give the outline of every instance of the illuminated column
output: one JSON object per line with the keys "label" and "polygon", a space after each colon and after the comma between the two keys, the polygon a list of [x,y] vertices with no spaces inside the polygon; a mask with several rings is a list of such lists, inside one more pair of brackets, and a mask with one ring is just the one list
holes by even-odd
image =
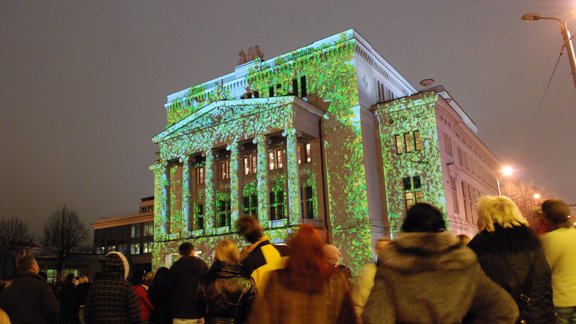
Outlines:
{"label": "illuminated column", "polygon": [[161,201],[162,205],[161,216],[162,232],[165,234],[169,234],[170,228],[170,223],[169,225],[170,219],[170,166],[169,162],[165,161],[163,166],[164,166],[162,174],[162,194]]}
{"label": "illuminated column", "polygon": [[213,224],[215,216],[215,188],[214,165],[214,154],[211,149],[210,149],[205,152],[205,203],[204,226],[204,232],[213,230],[214,227]]}
{"label": "illuminated column", "polygon": [[190,214],[191,216],[190,207],[191,207],[190,200],[191,193],[190,188],[190,170],[191,172],[190,163],[190,156],[186,155],[179,160],[183,163],[182,182],[182,223],[184,224],[184,228],[182,230],[181,237],[185,238],[189,236],[190,220]]}
{"label": "illuminated column", "polygon": [[258,205],[258,219],[261,225],[266,228],[268,227],[269,198],[268,185],[268,170],[266,136],[261,133],[254,138],[254,141],[257,145],[257,183]]}
{"label": "illuminated column", "polygon": [[154,194],[155,198],[154,205],[154,240],[160,240],[163,236],[165,232],[163,219],[162,215],[163,203],[163,177],[164,167],[160,162],[149,167],[149,170],[153,171],[154,179]]}
{"label": "illuminated column", "polygon": [[289,128],[284,131],[286,138],[286,143],[287,175],[288,205],[289,217],[288,221],[289,225],[299,224],[301,221],[301,212],[300,208],[301,204],[300,193],[300,187],[297,151],[297,139],[296,130],[293,128]]}
{"label": "illuminated column", "polygon": [[239,165],[239,148],[237,142],[233,142],[233,143],[229,145],[227,149],[231,151],[230,158],[230,189],[231,211],[231,226],[233,227],[237,220],[239,216],[240,206],[239,199],[240,195],[239,188],[239,171],[238,173]]}

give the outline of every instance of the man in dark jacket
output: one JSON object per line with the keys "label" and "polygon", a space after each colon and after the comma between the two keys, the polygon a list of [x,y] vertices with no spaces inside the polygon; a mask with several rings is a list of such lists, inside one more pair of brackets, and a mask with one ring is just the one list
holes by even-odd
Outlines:
{"label": "man in dark jacket", "polygon": [[20,274],[4,292],[0,301],[0,308],[4,309],[8,314],[13,323],[31,323],[38,324],[55,322],[58,318],[59,314],[59,304],[50,286],[38,275],[39,271],[38,264],[32,255],[26,255],[17,259],[16,266]]}
{"label": "man in dark jacket", "polygon": [[85,316],[87,323],[140,323],[140,302],[133,289],[131,284],[126,280],[129,272],[129,265],[125,256],[119,252],[110,252],[105,256],[102,266],[102,277],[91,285],[87,298],[85,306]]}
{"label": "man in dark jacket", "polygon": [[174,263],[170,269],[174,290],[172,297],[172,309],[173,323],[187,323],[191,324],[196,323],[203,323],[203,315],[204,310],[197,306],[197,288],[199,279],[201,275],[208,271],[208,267],[206,263],[195,255],[194,246],[189,242],[184,242],[179,247],[180,259]]}
{"label": "man in dark jacket", "polygon": [[275,245],[270,242],[268,237],[263,235],[262,228],[256,219],[252,216],[247,215],[242,217],[236,222],[240,233],[251,245],[242,249],[241,254],[241,261],[245,272],[253,278],[259,295],[263,292],[265,283],[270,271],[284,268],[288,255],[289,250],[287,246],[283,245]]}

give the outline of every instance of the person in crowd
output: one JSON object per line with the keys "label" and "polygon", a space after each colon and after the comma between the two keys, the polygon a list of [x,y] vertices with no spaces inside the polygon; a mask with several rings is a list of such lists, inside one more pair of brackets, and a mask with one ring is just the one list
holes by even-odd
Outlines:
{"label": "person in crowd", "polygon": [[144,276],[146,275],[138,271],[135,271],[132,276],[132,280],[133,288],[140,302],[140,308],[141,320],[143,324],[147,324],[150,320],[151,314],[154,308],[148,297],[148,286],[144,284]]}
{"label": "person in crowd", "polygon": [[60,305],[61,310],[60,323],[65,324],[79,324],[79,312],[81,296],[76,284],[74,283],[75,275],[72,273],[70,273],[66,276],[64,284],[60,292]]}
{"label": "person in crowd", "polygon": [[165,267],[160,267],[156,272],[153,279],[153,282],[148,291],[148,297],[154,308],[151,315],[151,321],[155,324],[172,324],[171,301],[171,297],[172,287],[171,283],[170,270]]}
{"label": "person in crowd", "polygon": [[87,323],[140,323],[140,304],[138,298],[127,279],[129,275],[129,264],[125,256],[120,252],[114,252],[107,253],[103,261],[101,278],[94,281],[89,290],[85,306],[85,318]]}
{"label": "person in crowd", "polygon": [[461,234],[457,235],[457,237],[460,241],[462,244],[467,245],[468,245],[468,244],[471,240],[472,239],[468,236],[464,234]]}
{"label": "person in crowd", "polygon": [[90,286],[91,285],[87,276],[84,275],[79,277],[79,283],[77,287],[79,292],[80,297],[79,298],[80,307],[79,312],[79,320],[81,324],[85,324],[85,305],[88,293]]}
{"label": "person in crowd", "polygon": [[347,281],[343,274],[327,264],[323,248],[323,242],[317,230],[311,224],[302,224],[293,238],[289,241],[290,255],[285,268],[270,272],[265,290],[256,300],[249,317],[249,323],[275,324],[280,323],[321,323],[325,324],[340,323],[353,324],[357,321]]}
{"label": "person in crowd", "polygon": [[342,272],[343,275],[350,281],[352,277],[352,273],[351,269],[347,266],[340,263],[342,255],[338,248],[331,244],[325,244],[323,248],[328,264],[333,267],[338,271]]}
{"label": "person in crowd", "polygon": [[244,323],[247,318],[256,294],[255,287],[252,279],[248,275],[244,273],[240,261],[240,252],[236,244],[230,240],[223,240],[217,244],[215,252],[215,261],[208,272],[202,276],[199,285],[198,292],[199,303],[205,311],[205,324],[239,324]]}
{"label": "person in crowd", "polygon": [[544,219],[550,231],[542,236],[542,242],[544,251],[552,273],[553,302],[558,318],[560,324],[569,323],[576,324],[576,231],[574,228],[574,219],[570,218],[571,212],[571,208],[566,202],[557,198],[545,200],[541,205],[541,207]]}
{"label": "person in crowd", "polygon": [[145,273],[143,277],[143,284],[150,288],[153,282],[154,274],[154,272],[153,271],[149,271]]}
{"label": "person in crowd", "polygon": [[55,322],[59,317],[60,311],[60,307],[51,287],[38,275],[39,271],[38,263],[32,255],[25,255],[20,257],[16,261],[16,267],[19,272],[18,277],[12,281],[12,284],[5,289],[0,300],[0,307],[6,311],[13,323],[33,323],[38,324]]}
{"label": "person in crowd", "polygon": [[468,322],[487,323],[514,323],[518,315],[518,308],[509,294],[486,276],[482,270],[473,251],[466,247],[453,235],[445,231],[446,227],[442,213],[435,207],[426,203],[417,203],[408,209],[399,234],[381,252],[374,285],[363,312],[363,324],[378,323],[458,323],[469,313],[473,319]]}
{"label": "person in crowd", "polygon": [[379,257],[385,246],[386,246],[390,243],[390,239],[386,238],[379,238],[374,247],[376,257],[374,261],[363,266],[358,276],[356,283],[353,288],[352,293],[352,297],[358,317],[361,318],[363,310],[374,284],[374,279],[376,274]]}
{"label": "person in crowd", "polygon": [[505,289],[515,299],[520,311],[520,320],[524,320],[528,323],[554,323],[555,319],[552,298],[551,273],[539,240],[516,205],[510,198],[503,196],[485,196],[480,198],[477,205],[478,223],[479,232],[468,245],[476,253],[480,264],[487,275],[495,282]]}
{"label": "person in crowd", "polygon": [[172,302],[172,315],[174,324],[184,323],[189,324],[202,324],[203,320],[203,310],[198,307],[197,302],[197,291],[198,281],[201,275],[208,271],[208,267],[206,263],[195,255],[194,246],[189,242],[184,242],[179,247],[180,259],[173,264],[170,269],[173,287]]}
{"label": "person in crowd", "polygon": [[270,242],[268,237],[263,235],[262,228],[256,219],[252,216],[247,215],[238,219],[237,224],[240,233],[251,245],[242,249],[241,254],[241,261],[245,272],[249,273],[254,280],[258,293],[263,292],[268,272],[272,270],[283,268],[288,258],[288,248],[283,245],[275,245]]}
{"label": "person in crowd", "polygon": [[1,308],[0,309],[0,324],[11,324],[11,323],[10,319],[5,311]]}

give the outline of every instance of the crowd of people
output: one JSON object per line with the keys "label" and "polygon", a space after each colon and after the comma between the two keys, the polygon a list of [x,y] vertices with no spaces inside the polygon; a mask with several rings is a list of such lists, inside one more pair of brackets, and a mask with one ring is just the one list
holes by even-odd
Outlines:
{"label": "crowd of people", "polygon": [[400,232],[392,239],[382,238],[376,242],[374,262],[365,265],[354,280],[349,268],[340,263],[341,254],[337,247],[327,244],[320,231],[310,224],[302,224],[285,246],[271,243],[256,219],[250,216],[241,217],[237,223],[239,232],[249,245],[240,250],[236,242],[226,239],[215,245],[213,262],[210,266],[196,256],[193,244],[186,241],[179,246],[180,258],[169,268],[161,267],[154,273],[133,273],[129,282],[130,267],[126,258],[121,252],[110,252],[104,257],[101,274],[92,282],[69,275],[56,294],[40,275],[37,261],[29,255],[18,258],[16,265],[20,275],[0,295],[0,323],[163,323],[220,324],[253,323],[273,324],[282,323],[365,323],[576,323],[576,232],[570,206],[560,199],[549,199],[542,203],[540,212],[544,231],[540,234],[535,233],[512,200],[503,196],[484,196],[477,203],[478,234],[470,240],[461,235],[457,236],[447,231],[445,217],[439,209],[427,203],[418,203],[407,210]]}

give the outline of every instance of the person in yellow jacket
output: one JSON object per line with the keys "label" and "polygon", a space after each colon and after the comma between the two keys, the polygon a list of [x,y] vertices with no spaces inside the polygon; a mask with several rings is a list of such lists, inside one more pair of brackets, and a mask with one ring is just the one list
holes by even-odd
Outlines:
{"label": "person in yellow jacket", "polygon": [[260,295],[263,292],[266,280],[270,271],[284,268],[288,257],[289,248],[284,245],[276,245],[271,243],[268,237],[263,235],[262,227],[254,217],[248,215],[240,218],[237,222],[239,233],[251,244],[241,250],[241,262],[245,272],[253,278],[257,290]]}

